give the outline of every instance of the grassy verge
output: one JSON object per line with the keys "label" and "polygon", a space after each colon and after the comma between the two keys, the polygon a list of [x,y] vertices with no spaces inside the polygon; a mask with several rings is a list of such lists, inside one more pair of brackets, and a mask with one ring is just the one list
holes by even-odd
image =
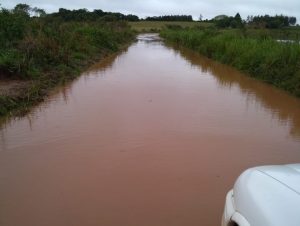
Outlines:
{"label": "grassy verge", "polygon": [[213,29],[166,29],[161,32],[161,36],[167,40],[177,44],[185,46],[194,50],[208,57],[229,65],[233,66],[240,70],[245,72],[251,76],[257,78],[287,91],[296,96],[300,97],[300,45],[295,43],[279,43],[270,37],[255,38],[245,32],[239,32],[221,31]]}
{"label": "grassy verge", "polygon": [[252,28],[236,29],[225,29],[219,30],[225,33],[233,34],[237,35],[241,36],[241,35],[249,38],[260,39],[264,39],[285,40],[294,40],[299,41],[300,39],[300,28],[298,27],[285,27],[287,28],[273,29],[256,29]]}
{"label": "grassy verge", "polygon": [[[47,94],[50,89],[59,84],[61,84],[76,77],[86,68],[93,63],[112,53],[116,52],[133,41],[135,35],[125,22],[65,22],[36,18],[24,18],[20,21],[19,15],[6,15],[7,21],[6,33],[1,33],[0,38],[2,42],[0,45],[0,71],[5,80],[17,80],[29,82],[29,86],[21,91],[18,95],[0,95],[0,117],[9,114],[21,113],[28,110],[29,107],[42,100]],[[12,35],[17,31],[19,36]]]}

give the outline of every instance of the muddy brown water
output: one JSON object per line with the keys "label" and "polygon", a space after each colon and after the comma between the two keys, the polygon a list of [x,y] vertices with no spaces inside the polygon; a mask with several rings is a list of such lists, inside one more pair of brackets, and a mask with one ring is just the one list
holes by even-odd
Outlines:
{"label": "muddy brown water", "polygon": [[267,164],[280,164],[300,162],[300,100],[270,86],[249,78],[233,69],[200,56],[188,50],[167,46],[153,34],[139,35],[139,40],[122,53],[96,65],[71,84],[60,88],[45,102],[37,107],[28,116],[2,123],[0,134],[0,226],[120,226],[219,226],[226,193],[232,186],[237,176],[248,167]]}

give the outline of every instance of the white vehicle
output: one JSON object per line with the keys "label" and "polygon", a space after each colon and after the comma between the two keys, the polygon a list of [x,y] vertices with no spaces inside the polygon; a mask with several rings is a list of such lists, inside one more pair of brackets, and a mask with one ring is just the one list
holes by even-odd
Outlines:
{"label": "white vehicle", "polygon": [[272,166],[264,166],[252,168],[245,171],[237,180],[232,190],[228,192],[222,221],[222,226],[300,226],[300,164],[290,164],[292,165]]}

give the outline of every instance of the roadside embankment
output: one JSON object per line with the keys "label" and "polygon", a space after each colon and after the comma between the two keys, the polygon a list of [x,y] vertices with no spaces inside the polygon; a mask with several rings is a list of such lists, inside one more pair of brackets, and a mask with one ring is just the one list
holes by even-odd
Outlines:
{"label": "roadside embankment", "polygon": [[213,29],[165,29],[160,34],[167,41],[190,48],[208,57],[218,61],[232,66],[246,73],[251,76],[285,90],[296,96],[300,97],[300,45],[296,43],[280,43],[273,39],[268,37],[256,38],[250,37],[242,33],[239,34],[235,32],[225,32]]}
{"label": "roadside embankment", "polygon": [[135,34],[130,28],[126,22],[119,21],[113,22],[105,22],[101,21],[91,22],[67,22],[45,18],[31,18],[13,13],[1,11],[0,16],[4,25],[5,32],[0,34],[0,74],[0,116],[9,114],[26,112],[32,105],[43,100],[51,88],[77,77],[84,69],[107,56],[120,50],[125,47],[134,40]]}

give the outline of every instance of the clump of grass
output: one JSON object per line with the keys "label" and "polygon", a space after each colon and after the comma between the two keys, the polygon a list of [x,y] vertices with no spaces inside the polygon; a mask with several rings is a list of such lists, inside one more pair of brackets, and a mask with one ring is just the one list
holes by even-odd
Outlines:
{"label": "clump of grass", "polygon": [[240,70],[245,72],[251,76],[262,80],[275,86],[285,90],[296,96],[300,97],[300,45],[297,43],[279,43],[269,37],[259,38],[255,38],[245,35],[245,32],[232,32],[228,31],[224,32],[216,29],[206,29],[202,30],[196,29],[166,29],[161,32],[161,36],[167,40],[193,49],[204,55],[221,62],[235,67]]}

